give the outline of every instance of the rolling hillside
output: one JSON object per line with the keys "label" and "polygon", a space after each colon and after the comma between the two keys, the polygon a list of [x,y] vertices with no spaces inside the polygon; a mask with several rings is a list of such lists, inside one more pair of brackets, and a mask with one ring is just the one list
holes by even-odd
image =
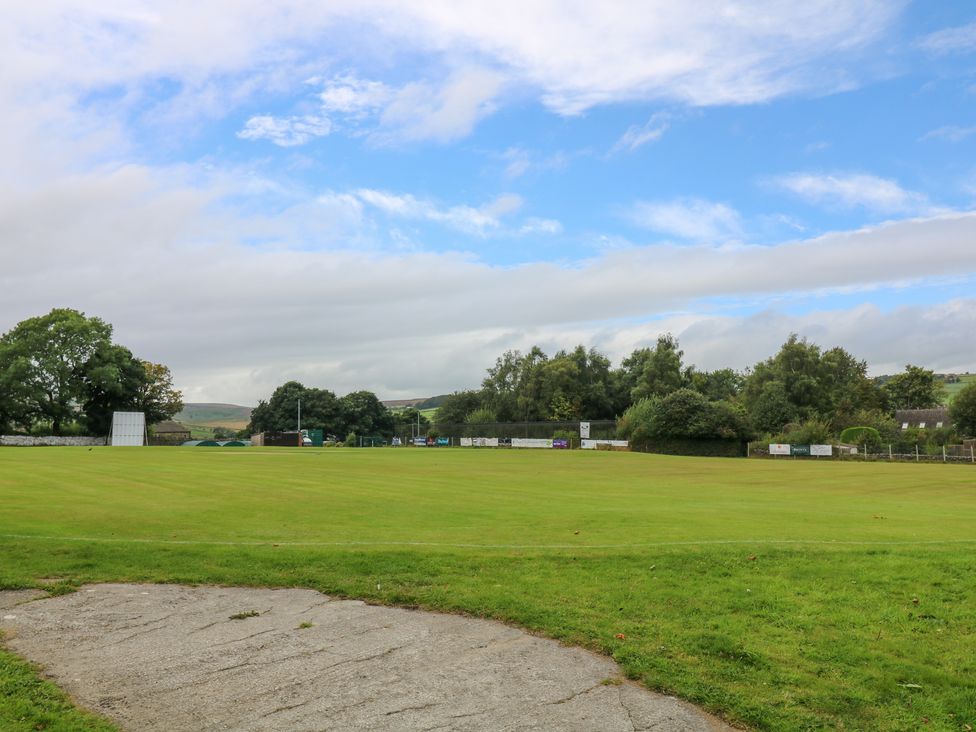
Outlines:
{"label": "rolling hillside", "polygon": [[217,403],[185,403],[182,411],[175,415],[174,419],[184,424],[193,426],[224,427],[235,429],[241,429],[249,422],[252,408],[238,405]]}

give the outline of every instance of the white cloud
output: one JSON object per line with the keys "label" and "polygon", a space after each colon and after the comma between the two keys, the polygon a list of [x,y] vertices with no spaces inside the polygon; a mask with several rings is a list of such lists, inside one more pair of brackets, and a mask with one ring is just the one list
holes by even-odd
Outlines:
{"label": "white cloud", "polygon": [[361,79],[351,74],[347,74],[335,77],[327,83],[319,94],[323,110],[327,112],[355,116],[364,116],[382,108],[393,97],[393,92],[387,85],[378,81]]}
{"label": "white cloud", "polygon": [[759,102],[799,90],[837,88],[839,60],[876,40],[898,15],[904,3],[879,0],[814,0],[804,3],[773,3],[749,0],[732,3],[712,0],[679,6],[668,0],[622,0],[610,3],[580,3],[570,6],[554,0],[528,4],[514,1],[465,3],[463,8],[448,0],[431,0],[411,7],[408,28],[436,47],[471,47],[514,69],[521,78],[541,88],[547,105],[562,114],[575,114],[597,104],[638,99],[678,100],[697,105]]}
{"label": "white cloud", "polygon": [[767,182],[774,187],[787,191],[812,204],[843,208],[863,208],[882,214],[910,214],[931,212],[935,210],[925,195],[904,189],[895,181],[868,174],[858,173],[847,173],[827,174],[797,172],[769,178]]}
{"label": "white cloud", "polygon": [[797,333],[825,348],[840,346],[869,363],[870,373],[877,375],[901,371],[906,363],[918,361],[930,368],[951,372],[974,370],[973,356],[965,340],[958,337],[960,331],[976,331],[976,299],[956,299],[944,303],[906,306],[883,310],[869,303],[846,308],[822,309],[796,314],[767,309],[754,314],[732,316],[712,313],[678,314],[597,334],[595,340],[617,359],[627,354],[637,345],[653,345],[658,335],[669,332],[677,337],[685,353],[685,361],[707,370],[728,367],[745,369],[775,353],[792,333]]}
{"label": "white cloud", "polygon": [[[8,4],[0,28],[0,101],[6,110],[31,108],[26,120],[8,112],[4,139],[14,154],[22,144],[17,135],[51,136],[48,123],[76,138],[87,127],[93,136],[117,123],[125,135],[126,115],[177,118],[191,114],[223,115],[243,103],[268,94],[282,96],[306,88],[303,81],[327,68],[354,60],[358,67],[401,70],[405,58],[425,69],[423,79],[396,88],[349,73],[334,77],[320,93],[325,116],[380,114],[385,128],[377,141],[459,139],[498,105],[503,89],[536,95],[558,114],[575,114],[595,105],[634,100],[674,100],[695,105],[754,103],[797,92],[821,92],[850,87],[849,60],[883,35],[901,13],[903,0],[810,0],[804,3],[771,3],[760,0],[710,0],[677,6],[669,0],[618,0],[606,3],[520,2],[516,0],[472,0],[461,5],[449,0],[403,3],[396,0],[346,0],[325,4],[303,0],[285,0],[272,4],[256,0],[184,0],[148,5],[140,0],[109,0],[99,3],[55,0],[39,4]],[[119,140],[102,140],[103,151],[119,151]],[[159,104],[144,104],[162,91],[171,98]],[[302,137],[273,131],[284,142]]]}
{"label": "white cloud", "polygon": [[514,194],[504,194],[478,208],[464,205],[447,207],[441,207],[428,200],[419,199],[409,194],[398,194],[372,189],[359,189],[354,193],[357,198],[367,204],[389,215],[409,219],[427,220],[445,225],[463,232],[484,236],[489,231],[500,227],[502,218],[517,211],[523,204],[522,198]]}
{"label": "white cloud", "polygon": [[954,125],[948,125],[933,130],[922,136],[921,140],[936,139],[944,139],[953,143],[960,142],[968,137],[976,134],[976,126],[966,127],[962,127]]}
{"label": "white cloud", "polygon": [[[600,345],[627,322],[671,311],[707,308],[707,303],[729,298],[760,302],[836,289],[850,293],[947,277],[973,277],[972,243],[976,238],[976,213],[944,215],[767,246],[661,245],[615,249],[564,265],[542,262],[493,267],[465,253],[391,252],[384,234],[373,230],[365,212],[382,207],[396,216],[465,221],[472,213],[380,191],[333,193],[289,204],[272,215],[241,211],[227,203],[238,175],[199,179],[195,171],[177,168],[164,172],[129,165],[117,170],[65,179],[30,189],[0,184],[0,219],[8,242],[0,275],[0,331],[55,306],[74,307],[114,323],[118,340],[142,356],[171,365],[179,385],[196,399],[253,403],[290,376],[340,391],[363,387],[388,395],[434,392],[474,384],[495,355],[522,338],[554,339],[553,332]],[[888,350],[890,361],[921,353],[934,363],[975,368],[969,341],[958,334],[971,332],[972,303],[930,308],[933,318],[903,317],[904,331],[884,330],[903,350]],[[842,345],[865,358],[886,353],[869,335],[880,321],[870,321]],[[700,364],[706,360],[692,348],[708,334],[688,330],[682,343]],[[765,350],[761,322],[738,334],[741,348],[748,331]],[[490,230],[493,225],[475,217],[470,225]],[[495,210],[510,210],[514,203],[502,201]]]}
{"label": "white cloud", "polygon": [[562,233],[563,229],[562,225],[558,220],[537,218],[530,218],[519,228],[519,233],[524,235],[531,234],[542,234],[553,235]]}
{"label": "white cloud", "polygon": [[611,150],[611,153],[622,151],[632,152],[645,144],[659,140],[670,126],[670,115],[662,113],[656,113],[650,117],[645,124],[632,126],[620,137]]}
{"label": "white cloud", "polygon": [[313,115],[298,117],[277,118],[270,116],[255,116],[248,119],[243,130],[237,133],[239,138],[254,140],[266,139],[281,147],[290,147],[304,144],[314,138],[329,135],[332,126],[329,119]]}
{"label": "white cloud", "polygon": [[518,147],[510,147],[498,156],[505,164],[503,174],[508,178],[518,178],[530,172],[555,171],[564,170],[569,164],[572,157],[587,154],[587,150],[581,150],[571,153],[559,151],[546,155]]}
{"label": "white cloud", "polygon": [[495,110],[494,100],[502,90],[505,78],[498,73],[484,69],[469,68],[456,72],[443,85],[438,87],[426,82],[412,82],[399,89],[380,115],[381,128],[370,137],[379,143],[402,141],[431,140],[447,142],[466,136],[478,121]]}
{"label": "white cloud", "polygon": [[918,40],[917,45],[927,51],[940,55],[956,53],[965,53],[976,51],[976,22],[963,26],[947,28],[924,36]]}
{"label": "white cloud", "polygon": [[505,169],[505,175],[510,178],[518,178],[525,174],[529,169],[531,165],[531,161],[530,154],[526,150],[519,148],[513,147],[508,149],[502,154],[502,158],[507,162]]}
{"label": "white cloud", "polygon": [[742,234],[741,218],[738,212],[726,204],[712,202],[696,198],[683,198],[667,201],[644,201],[634,204],[628,215],[631,221],[641,227],[680,238],[700,242],[714,242],[740,238]]}

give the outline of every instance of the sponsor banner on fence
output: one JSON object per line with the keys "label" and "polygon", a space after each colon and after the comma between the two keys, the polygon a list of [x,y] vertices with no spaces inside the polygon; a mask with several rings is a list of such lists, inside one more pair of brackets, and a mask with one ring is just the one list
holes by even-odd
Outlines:
{"label": "sponsor banner on fence", "polygon": [[427,438],[423,436],[418,436],[413,438],[413,445],[418,446],[425,447],[427,444]]}
{"label": "sponsor banner on fence", "polygon": [[441,447],[446,446],[450,446],[450,438],[444,437],[438,437],[436,440],[436,446]]}
{"label": "sponsor banner on fence", "polygon": [[808,456],[811,454],[810,449],[810,445],[791,445],[791,455],[796,456]]}
{"label": "sponsor banner on fence", "polygon": [[552,439],[552,447],[555,449],[569,449],[569,443],[567,439]]}
{"label": "sponsor banner on fence", "polygon": [[832,453],[833,445],[819,445],[815,444],[810,446],[810,456],[821,456],[832,457]]}
{"label": "sponsor banner on fence", "polygon": [[627,440],[592,439],[581,440],[581,449],[597,449],[597,445],[607,445],[616,448],[626,448],[629,444]]}
{"label": "sponsor banner on fence", "polygon": [[769,455],[791,455],[791,445],[787,444],[769,444]]}
{"label": "sponsor banner on fence", "polygon": [[460,447],[473,447],[473,438],[467,437],[460,437]]}
{"label": "sponsor banner on fence", "polygon": [[499,447],[499,441],[497,437],[477,437],[472,439],[472,445],[475,447]]}
{"label": "sponsor banner on fence", "polygon": [[512,437],[512,448],[553,448],[553,439],[525,438],[516,438]]}
{"label": "sponsor banner on fence", "polygon": [[580,434],[580,439],[586,439],[590,438],[590,422],[580,422],[579,428]]}

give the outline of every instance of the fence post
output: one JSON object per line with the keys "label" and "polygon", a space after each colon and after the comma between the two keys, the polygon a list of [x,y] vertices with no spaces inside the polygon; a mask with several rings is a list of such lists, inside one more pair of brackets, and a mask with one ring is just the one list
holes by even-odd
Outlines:
{"label": "fence post", "polygon": [[943,459],[944,464],[947,460],[946,459],[946,448],[944,444],[942,447]]}
{"label": "fence post", "polygon": [[867,450],[867,443],[864,443],[863,445],[864,457],[866,461],[868,459]]}
{"label": "fence post", "polygon": [[919,452],[917,443],[916,442],[915,448],[915,452],[916,462],[920,461],[919,460]]}
{"label": "fence post", "polygon": [[893,461],[892,446],[890,442],[889,445],[889,461]]}
{"label": "fence post", "polygon": [[974,451],[974,446],[971,445],[971,461],[972,463],[976,463],[976,451]]}

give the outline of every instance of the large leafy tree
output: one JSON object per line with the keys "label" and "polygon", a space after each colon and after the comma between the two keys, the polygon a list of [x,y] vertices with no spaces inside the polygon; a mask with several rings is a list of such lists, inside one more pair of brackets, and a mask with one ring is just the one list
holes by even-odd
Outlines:
{"label": "large leafy tree", "polygon": [[105,351],[111,347],[111,326],[95,316],[90,318],[75,310],[61,308],[44,315],[22,321],[0,338],[0,391],[9,402],[7,409],[15,420],[25,425],[40,421],[49,421],[54,435],[61,435],[65,424],[79,417],[79,409],[84,400],[86,367],[100,351]]}
{"label": "large leafy tree", "polygon": [[465,390],[455,392],[447,396],[438,408],[435,417],[435,422],[439,425],[452,425],[465,423],[469,414],[483,407],[482,395],[479,391]]}
{"label": "large leafy tree", "polygon": [[[100,347],[82,368],[82,406],[83,420],[89,433],[99,435],[107,434],[111,428],[113,411],[139,411],[139,395],[145,387],[147,375],[144,363],[135,358],[127,348],[111,344]],[[182,408],[181,401],[178,409],[157,419],[151,419],[147,412],[147,422],[152,423],[171,416]]]}
{"label": "large leafy tree", "polygon": [[394,427],[394,417],[372,392],[361,390],[343,396],[339,401],[343,424],[343,430],[339,434],[354,433],[361,436],[382,436],[387,437],[392,435]]}
{"label": "large leafy tree", "polygon": [[149,425],[165,420],[170,419],[183,409],[182,393],[173,387],[172,376],[169,368],[164,365],[147,361],[140,361],[145,377],[136,394],[135,405],[136,411],[143,411],[146,415],[146,420]]}
{"label": "large leafy tree", "polygon": [[670,333],[659,337],[655,346],[640,353],[636,352],[630,358],[642,367],[631,394],[632,400],[636,402],[643,398],[664,396],[688,385],[688,379],[682,364],[683,351],[679,347],[678,342]]}
{"label": "large leafy tree", "polygon": [[876,408],[880,402],[880,394],[868,378],[866,362],[858,360],[842,348],[821,351],[820,347],[792,334],[776,355],[756,365],[743,384],[741,396],[759,429],[779,430],[783,424],[773,424],[783,418],[791,420],[806,420],[819,415],[830,419],[839,412],[851,413],[859,409]]}
{"label": "large leafy tree", "polygon": [[950,407],[950,417],[954,425],[960,434],[967,437],[976,437],[976,382],[973,382],[962,389],[955,397]]}
{"label": "large leafy tree", "polygon": [[935,375],[933,371],[908,364],[903,373],[892,376],[882,387],[888,399],[889,406],[892,410],[903,409],[921,409],[939,406],[943,401],[945,394],[945,388],[943,384]]}
{"label": "large leafy tree", "polygon": [[248,429],[252,432],[273,431],[292,431],[298,428],[298,406],[301,399],[301,424],[303,428],[318,429],[331,433],[341,434],[344,424],[341,405],[333,392],[325,389],[309,388],[296,381],[289,381],[275,389],[269,401],[262,400],[252,412],[251,419]]}

